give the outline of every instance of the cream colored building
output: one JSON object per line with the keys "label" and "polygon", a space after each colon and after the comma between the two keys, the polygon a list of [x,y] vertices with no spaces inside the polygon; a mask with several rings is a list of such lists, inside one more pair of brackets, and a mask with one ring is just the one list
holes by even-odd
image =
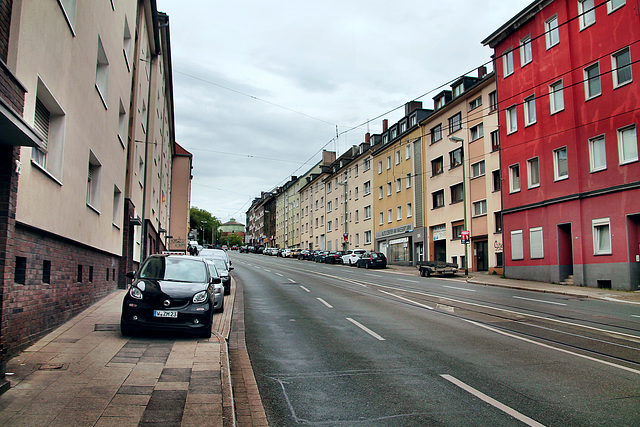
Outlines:
{"label": "cream colored building", "polygon": [[171,207],[170,222],[167,239],[168,239],[168,249],[172,251],[187,251],[188,242],[187,238],[189,229],[190,215],[190,195],[192,174],[192,154],[176,143],[176,152],[172,161]]}

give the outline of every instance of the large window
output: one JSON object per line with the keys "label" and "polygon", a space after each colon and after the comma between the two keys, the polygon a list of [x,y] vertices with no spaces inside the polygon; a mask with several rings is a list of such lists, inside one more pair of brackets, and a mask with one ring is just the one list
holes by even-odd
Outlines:
{"label": "large window", "polygon": [[506,116],[507,134],[509,134],[517,131],[517,110],[515,105],[506,109]]}
{"label": "large window", "polygon": [[605,170],[607,166],[606,163],[606,150],[605,139],[604,135],[603,135],[589,139],[589,144],[590,171],[595,172]]}
{"label": "large window", "polygon": [[451,204],[458,203],[463,201],[463,185],[464,184],[460,183],[450,187],[451,203]]}
{"label": "large window", "polygon": [[539,158],[535,157],[527,161],[528,183],[528,188],[534,188],[539,186],[540,184],[539,162]]}
{"label": "large window", "polygon": [[578,0],[579,25],[581,30],[595,23],[596,21],[596,15],[594,5],[594,0]]}
{"label": "large window", "polygon": [[562,80],[558,80],[560,81],[555,82],[549,86],[550,104],[550,113],[554,114],[564,109],[563,84]]}
{"label": "large window", "polygon": [[444,198],[444,190],[440,190],[433,193],[432,194],[433,209],[439,208],[444,206],[445,203]]}
{"label": "large window", "polygon": [[462,148],[459,148],[449,153],[450,155],[450,168],[454,168],[462,164],[462,157],[463,153],[462,152]]}
{"label": "large window", "polygon": [[505,52],[502,57],[503,65],[503,69],[504,77],[506,77],[513,73],[514,71],[513,50],[508,50],[510,51]]}
{"label": "large window", "polygon": [[434,143],[442,139],[442,126],[443,125],[439,124],[438,125],[431,129],[431,143]]}
{"label": "large window", "polygon": [[610,222],[610,218],[593,219],[592,222],[594,254],[595,255],[608,255],[612,253]]}
{"label": "large window", "polygon": [[525,127],[533,124],[537,122],[536,109],[536,103],[535,96],[533,95],[524,99],[524,113]]}
{"label": "large window", "polygon": [[554,170],[554,179],[556,181],[568,178],[568,167],[567,148],[563,147],[558,149],[554,150],[553,154]]}
{"label": "large window", "polygon": [[585,100],[588,100],[597,96],[601,94],[601,87],[600,74],[599,63],[596,63],[584,69]]}
{"label": "large window", "polygon": [[453,133],[461,129],[462,127],[462,122],[461,113],[458,113],[453,116],[449,118],[449,133]]}
{"label": "large window", "polygon": [[632,80],[632,72],[631,65],[630,48],[628,47],[613,54],[612,57],[613,84],[615,88],[631,82]]}
{"label": "large window", "polygon": [[431,161],[431,172],[432,172],[431,176],[435,176],[440,174],[444,172],[443,165],[443,157],[441,156]]}
{"label": "large window", "polygon": [[543,231],[542,227],[530,228],[530,258],[535,259],[544,258],[543,241]]}
{"label": "large window", "polygon": [[528,35],[520,41],[520,50],[521,68],[532,61],[532,52],[531,37],[532,36]]}
{"label": "large window", "polygon": [[510,232],[511,238],[511,256],[512,260],[521,260],[524,258],[522,230],[515,230]]}
{"label": "large window", "polygon": [[510,193],[520,191],[520,171],[519,164],[516,164],[509,167],[509,183]]}
{"label": "large window", "polygon": [[636,161],[638,160],[638,146],[636,130],[636,125],[617,130],[618,139],[619,157],[620,164],[624,164]]}
{"label": "large window", "polygon": [[559,35],[558,22],[558,18],[556,14],[554,16],[545,21],[545,34],[546,48],[548,49],[558,44],[560,40]]}

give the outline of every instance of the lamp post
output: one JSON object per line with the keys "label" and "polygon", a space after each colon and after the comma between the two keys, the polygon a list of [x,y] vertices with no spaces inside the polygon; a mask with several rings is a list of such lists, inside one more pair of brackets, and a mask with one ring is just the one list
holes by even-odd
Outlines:
{"label": "lamp post", "polygon": [[205,230],[206,226],[208,223],[208,221],[203,221],[201,222],[202,230],[202,244],[204,247],[205,239]]}
{"label": "lamp post", "polygon": [[[453,136],[450,136],[449,139],[452,142],[461,144],[461,157],[463,177],[463,201],[464,223],[464,232],[468,232],[467,220],[466,183],[465,163],[464,146],[464,140],[461,138]],[[465,252],[465,275],[468,279],[468,244],[469,240],[465,238],[463,240]]]}

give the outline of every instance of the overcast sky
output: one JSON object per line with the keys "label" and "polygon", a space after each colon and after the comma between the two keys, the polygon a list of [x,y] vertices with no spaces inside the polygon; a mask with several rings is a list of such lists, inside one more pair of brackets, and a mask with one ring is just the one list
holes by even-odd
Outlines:
{"label": "overcast sky", "polygon": [[157,0],[158,10],[169,14],[174,86],[176,141],[193,154],[192,206],[207,210],[224,223],[232,217],[244,224],[246,211],[254,198],[283,184],[293,175],[301,175],[320,160],[322,148],[342,154],[349,147],[363,142],[365,132],[379,133],[384,117],[392,124],[403,116],[405,103],[422,96],[423,108],[433,108],[432,97],[448,83],[464,74],[475,75],[478,67],[490,61],[492,50],[482,46],[480,42],[529,4],[530,0],[492,1],[453,0],[439,1],[429,0],[369,1],[341,0],[306,1],[300,0],[248,0],[226,1],[196,0]]}

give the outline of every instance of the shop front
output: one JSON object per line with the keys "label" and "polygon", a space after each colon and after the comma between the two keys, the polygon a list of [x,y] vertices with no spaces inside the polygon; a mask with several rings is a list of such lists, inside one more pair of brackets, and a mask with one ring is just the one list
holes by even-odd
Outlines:
{"label": "shop front", "polygon": [[376,247],[378,251],[384,253],[389,264],[402,265],[412,265],[413,259],[413,249],[414,232],[412,224],[410,224],[376,232]]}

